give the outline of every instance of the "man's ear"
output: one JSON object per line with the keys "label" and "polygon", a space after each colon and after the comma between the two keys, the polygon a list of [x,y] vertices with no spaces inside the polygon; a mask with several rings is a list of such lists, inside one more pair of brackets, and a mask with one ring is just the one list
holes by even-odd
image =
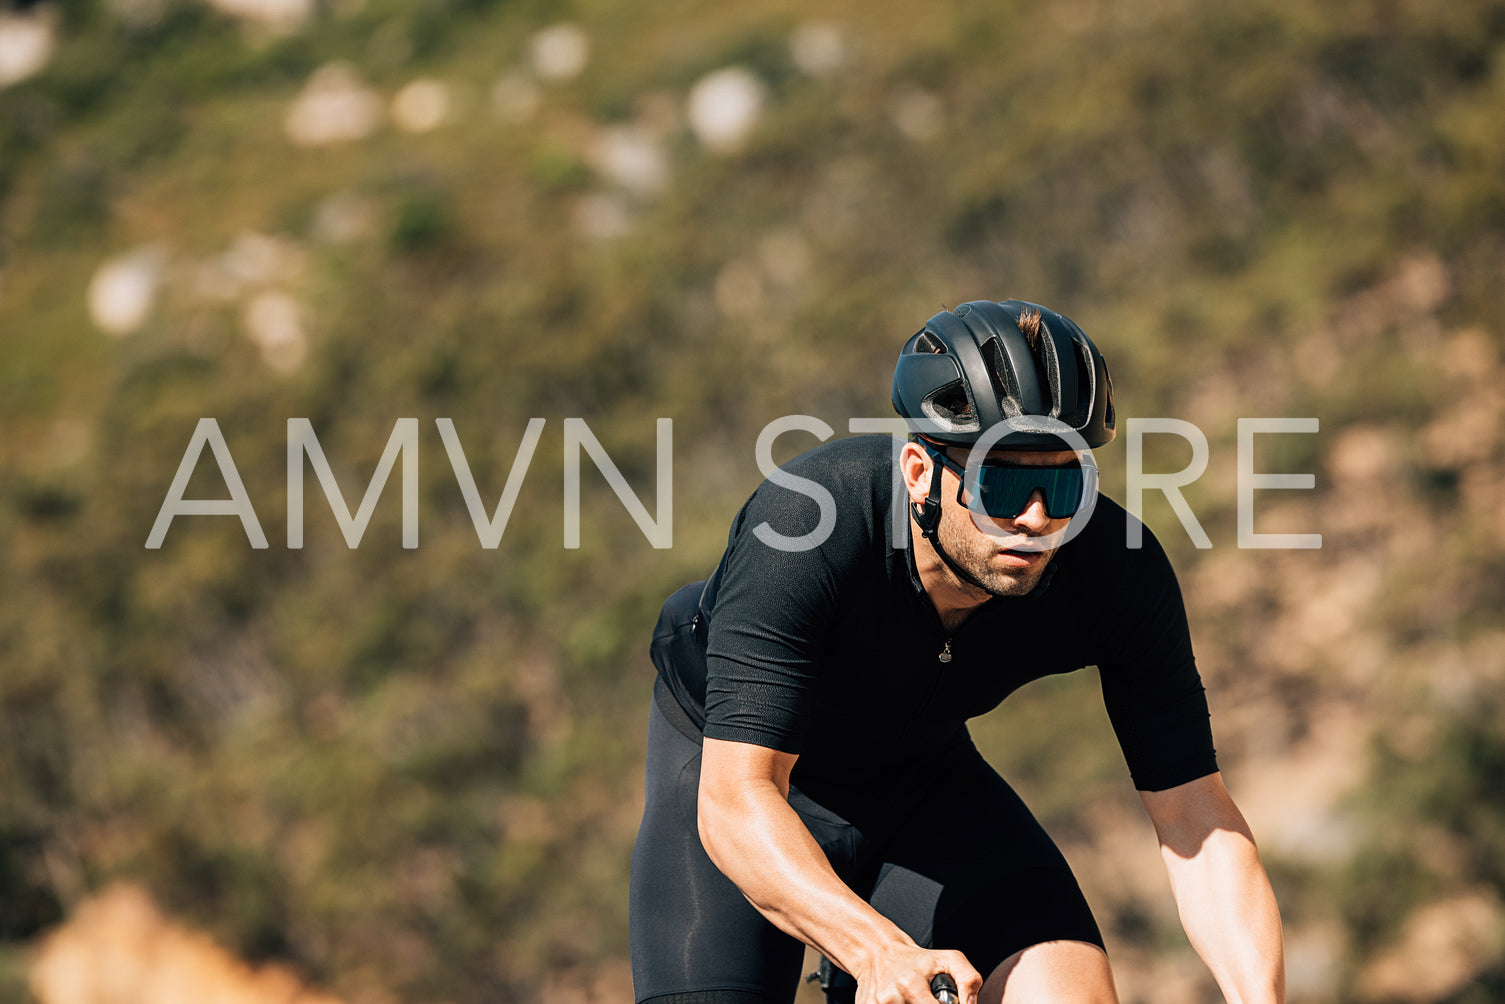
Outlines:
{"label": "man's ear", "polygon": [[901,471],[903,475],[909,499],[914,503],[923,505],[930,494],[932,459],[921,445],[913,441],[904,443],[900,456]]}

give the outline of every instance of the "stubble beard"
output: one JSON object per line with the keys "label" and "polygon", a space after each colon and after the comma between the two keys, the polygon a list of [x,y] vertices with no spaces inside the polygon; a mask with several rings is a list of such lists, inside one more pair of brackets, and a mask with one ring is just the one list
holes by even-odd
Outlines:
{"label": "stubble beard", "polygon": [[[955,563],[975,578],[990,595],[997,597],[1015,597],[1027,595],[1036,588],[1055,553],[1054,549],[1045,552],[1043,559],[1027,567],[999,569],[991,561],[998,548],[997,539],[981,532],[972,523],[970,513],[959,507],[960,513],[948,507],[943,512],[938,531],[942,538],[942,545]],[[963,581],[962,585],[975,588],[974,584]]]}

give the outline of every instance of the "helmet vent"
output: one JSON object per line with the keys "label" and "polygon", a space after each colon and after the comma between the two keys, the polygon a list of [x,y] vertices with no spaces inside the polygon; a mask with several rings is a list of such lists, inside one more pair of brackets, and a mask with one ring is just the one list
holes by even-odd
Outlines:
{"label": "helmet vent", "polygon": [[916,337],[913,344],[913,351],[918,353],[939,354],[946,354],[946,347],[933,335],[927,331],[922,331]]}
{"label": "helmet vent", "polygon": [[988,372],[993,391],[1008,417],[1013,417],[1021,413],[1017,403],[1021,395],[1021,389],[1018,379],[1002,349],[1000,342],[994,337],[986,342],[982,354],[985,367]]}
{"label": "helmet vent", "polygon": [[1038,338],[1034,344],[1034,357],[1038,363],[1043,365],[1045,379],[1042,388],[1042,410],[1046,413],[1060,418],[1061,410],[1069,404],[1060,400],[1061,388],[1060,361],[1057,356],[1055,339],[1051,337]]}
{"label": "helmet vent", "polygon": [[922,407],[927,416],[941,424],[950,432],[980,431],[980,420],[968,396],[963,382],[958,380],[945,385],[926,398]]}
{"label": "helmet vent", "polygon": [[1095,368],[1091,354],[1086,345],[1073,338],[1072,345],[1076,357],[1077,373],[1077,399],[1072,405],[1071,414],[1062,416],[1063,420],[1075,428],[1080,428],[1089,420],[1092,411],[1095,389]]}

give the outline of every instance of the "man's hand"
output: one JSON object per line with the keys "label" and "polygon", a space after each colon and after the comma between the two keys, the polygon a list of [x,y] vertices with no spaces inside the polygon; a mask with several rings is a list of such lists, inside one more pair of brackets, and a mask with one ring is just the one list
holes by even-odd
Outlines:
{"label": "man's hand", "polygon": [[930,989],[931,979],[940,972],[948,973],[955,979],[964,1004],[975,1004],[984,980],[962,953],[954,951],[933,951],[906,944],[891,944],[874,952],[866,967],[854,975],[858,983],[857,1004],[935,1004],[936,999]]}

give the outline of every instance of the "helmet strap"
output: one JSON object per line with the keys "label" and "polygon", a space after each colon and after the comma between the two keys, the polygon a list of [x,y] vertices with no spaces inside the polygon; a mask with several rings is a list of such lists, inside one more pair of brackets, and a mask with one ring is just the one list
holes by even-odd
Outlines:
{"label": "helmet strap", "polygon": [[923,537],[934,542],[941,514],[941,465],[932,460],[932,478],[928,495],[923,505],[910,501],[909,505],[912,516],[921,530]]}
{"label": "helmet strap", "polygon": [[932,479],[929,493],[923,506],[911,501],[909,505],[911,513],[924,538],[928,540],[945,565],[961,580],[987,593],[992,592],[973,575],[952,559],[940,541],[939,526],[941,515],[941,464],[932,460]]}

